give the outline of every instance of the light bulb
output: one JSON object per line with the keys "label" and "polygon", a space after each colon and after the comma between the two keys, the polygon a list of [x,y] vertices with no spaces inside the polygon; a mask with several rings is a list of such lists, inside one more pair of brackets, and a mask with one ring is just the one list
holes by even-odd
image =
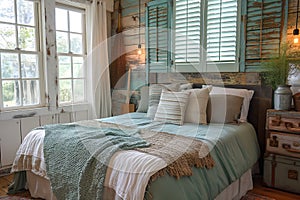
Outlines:
{"label": "light bulb", "polygon": [[297,36],[296,38],[295,36],[294,41],[295,44],[299,42],[299,40]]}
{"label": "light bulb", "polygon": [[142,53],[141,49],[138,49],[138,53],[137,51],[138,55],[139,55],[143,54]]}
{"label": "light bulb", "polygon": [[141,55],[142,53],[141,44],[138,44],[138,52],[137,50],[138,55]]}

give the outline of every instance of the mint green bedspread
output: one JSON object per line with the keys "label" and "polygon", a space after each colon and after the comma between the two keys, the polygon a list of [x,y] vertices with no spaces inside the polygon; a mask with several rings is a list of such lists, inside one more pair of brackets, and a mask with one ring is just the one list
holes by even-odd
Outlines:
{"label": "mint green bedspread", "polygon": [[[183,126],[179,126],[170,124],[161,124],[157,122],[152,122],[141,113],[131,113],[124,115],[118,116],[101,120],[103,121],[144,128],[148,127],[155,130],[194,137],[205,141],[209,146],[211,150],[211,154],[215,162],[215,166],[211,169],[199,169],[193,168],[193,176],[187,177],[183,177],[179,180],[177,180],[173,177],[168,176],[161,177],[149,184],[145,197],[145,199],[158,200],[165,200],[169,199],[176,200],[206,200],[213,199],[229,185],[239,178],[243,174],[255,164],[259,157],[260,153],[255,131],[252,125],[248,123],[243,123],[239,125],[227,125],[213,124],[196,126],[192,124],[184,124]],[[151,193],[151,197],[147,195]]]}

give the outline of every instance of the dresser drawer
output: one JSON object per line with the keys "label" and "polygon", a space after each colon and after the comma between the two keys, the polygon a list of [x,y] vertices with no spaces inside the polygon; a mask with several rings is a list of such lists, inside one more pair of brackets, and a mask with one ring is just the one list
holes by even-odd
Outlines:
{"label": "dresser drawer", "polygon": [[277,115],[275,116],[269,116],[267,122],[267,129],[270,130],[274,130],[284,132],[288,132],[293,133],[300,134],[300,119],[298,118],[294,118],[282,117],[281,115]]}
{"label": "dresser drawer", "polygon": [[290,134],[278,132],[274,132],[270,131],[269,134],[269,138],[267,138],[266,151],[270,153],[274,153],[284,155],[293,157],[300,158],[300,134]]}

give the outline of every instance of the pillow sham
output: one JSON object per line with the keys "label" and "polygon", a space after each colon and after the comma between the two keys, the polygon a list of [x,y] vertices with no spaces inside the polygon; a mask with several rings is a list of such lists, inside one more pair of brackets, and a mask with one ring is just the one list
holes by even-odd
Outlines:
{"label": "pillow sham", "polygon": [[244,98],[239,96],[234,95],[214,94],[210,94],[210,95],[207,108],[207,120],[211,123],[237,123],[240,116],[242,106]]}
{"label": "pillow sham", "polygon": [[137,112],[142,112],[146,113],[148,109],[149,95],[149,88],[148,86],[144,86],[140,89],[140,93],[141,99],[138,106]]}
{"label": "pillow sham", "polygon": [[186,122],[198,124],[207,124],[207,113],[206,115],[208,101],[209,97],[209,88],[205,88],[201,89],[197,89],[185,90],[190,92],[189,101],[188,99],[187,107],[185,113],[185,117],[184,122]]}
{"label": "pillow sham", "polygon": [[[231,88],[227,88],[212,86],[211,93],[210,91],[210,95],[215,94],[219,94],[234,95],[238,96],[243,97],[243,101],[241,113],[239,120],[241,122],[246,122],[248,114],[250,102],[253,96],[254,92],[253,90],[241,89]],[[211,87],[211,86],[207,85],[203,85],[204,88],[209,87]]]}
{"label": "pillow sham", "polygon": [[154,121],[161,121],[169,123],[177,124],[178,125],[182,125],[184,121],[184,117],[186,109],[186,106],[189,99],[190,92],[175,92],[164,90],[163,90],[161,94],[161,97],[158,106],[157,111],[154,118]]}
{"label": "pillow sham", "polygon": [[162,91],[162,89],[165,89],[171,91],[177,92],[179,89],[179,84],[151,84],[149,88],[149,100],[148,104],[147,117],[154,119],[157,109],[160,99]]}

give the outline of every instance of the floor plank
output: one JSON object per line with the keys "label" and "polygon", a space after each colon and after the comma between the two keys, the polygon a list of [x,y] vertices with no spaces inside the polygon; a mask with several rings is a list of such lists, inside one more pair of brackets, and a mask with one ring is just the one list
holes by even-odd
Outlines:
{"label": "floor plank", "polygon": [[6,176],[0,177],[0,197],[2,196],[6,196],[8,187],[12,182],[13,178],[13,175],[11,174]]}

